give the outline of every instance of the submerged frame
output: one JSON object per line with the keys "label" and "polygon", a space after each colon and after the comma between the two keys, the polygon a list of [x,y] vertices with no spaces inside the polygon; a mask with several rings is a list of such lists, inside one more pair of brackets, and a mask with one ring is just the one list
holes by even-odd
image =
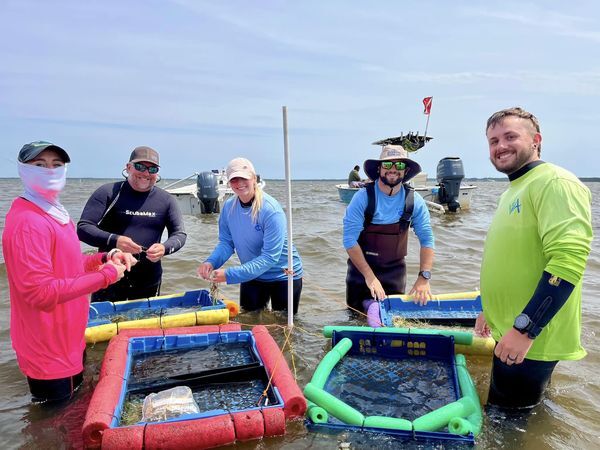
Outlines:
{"label": "submerged frame", "polygon": [[[333,348],[322,360],[315,371],[311,381],[304,389],[304,394],[309,401],[308,418],[311,424],[316,427],[349,429],[382,432],[415,439],[435,439],[459,441],[473,444],[475,436],[479,434],[482,424],[482,410],[477,392],[467,369],[464,356],[460,354],[454,355],[454,340],[466,346],[472,341],[472,334],[457,332],[439,332],[435,330],[404,330],[381,328],[351,327],[325,327],[324,331],[325,337],[332,337]],[[453,380],[458,397],[455,401],[412,420],[396,417],[368,416],[327,392],[325,386],[334,368],[348,353],[375,357],[382,356],[396,358],[422,358],[434,354],[436,358],[445,357],[452,366]],[[341,421],[343,425],[332,423],[329,419],[330,415]]]}
{"label": "submerged frame", "polygon": [[[127,330],[112,339],[106,352],[100,373],[100,378],[89,405],[82,431],[85,448],[121,448],[125,449],[162,448],[208,448],[232,443],[238,440],[242,441],[285,434],[285,420],[304,416],[306,409],[306,401],[277,345],[264,326],[256,326],[250,331],[242,331],[239,324],[191,327],[162,330],[149,330],[139,329]],[[259,406],[238,410],[212,410],[159,422],[140,422],[133,425],[119,426],[122,408],[128,392],[128,380],[134,352],[144,352],[147,344],[152,351],[158,345],[165,345],[164,349],[181,348],[228,342],[249,342],[268,376],[273,390],[278,400],[276,404]]]}
{"label": "submerged frame", "polygon": [[[227,300],[218,300],[214,302],[207,290],[202,289],[144,299],[113,302],[95,302],[91,304],[85,334],[86,344],[107,341],[119,334],[122,330],[142,328],[146,329],[155,328],[162,329],[203,325],[215,325],[228,323],[229,319],[235,317],[239,311],[237,303]],[[115,323],[101,316],[123,314],[134,311],[167,310],[170,308],[197,308],[197,311],[171,315],[165,315],[161,313],[158,317],[144,318],[133,320],[127,320]]]}

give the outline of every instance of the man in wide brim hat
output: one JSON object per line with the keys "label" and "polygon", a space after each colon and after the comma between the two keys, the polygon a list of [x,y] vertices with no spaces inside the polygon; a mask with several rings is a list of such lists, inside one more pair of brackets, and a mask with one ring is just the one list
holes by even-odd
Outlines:
{"label": "man in wide brim hat", "polygon": [[379,159],[369,159],[364,162],[363,170],[371,180],[376,181],[379,177],[379,171],[382,161],[397,161],[402,162],[407,166],[404,170],[403,182],[407,182],[422,171],[420,165],[416,162],[408,158],[408,153],[401,145],[388,145],[383,147]]}
{"label": "man in wide brim hat", "polygon": [[380,301],[390,294],[404,294],[406,286],[406,270],[405,257],[407,253],[408,237],[408,230],[412,227],[420,242],[420,271],[409,295],[413,295],[415,301],[424,304],[431,298],[429,282],[434,254],[434,241],[430,223],[429,212],[423,198],[406,183],[421,171],[419,164],[409,158],[407,153],[400,145],[388,145],[383,147],[379,159],[369,159],[364,162],[364,171],[374,183],[369,183],[355,194],[347,208],[344,220],[343,243],[349,256],[346,283],[346,301],[350,308],[359,310],[368,308],[369,299]]}

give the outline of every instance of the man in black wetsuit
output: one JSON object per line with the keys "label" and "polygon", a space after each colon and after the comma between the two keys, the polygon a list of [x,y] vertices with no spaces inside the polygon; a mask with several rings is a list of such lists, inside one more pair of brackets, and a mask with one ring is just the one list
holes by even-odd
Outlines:
{"label": "man in black wetsuit", "polygon": [[[128,252],[138,257],[139,261],[118,283],[92,294],[92,301],[116,301],[150,297],[159,295],[162,276],[161,258],[178,250],[185,244],[186,236],[181,212],[174,198],[163,190],[155,186],[158,177],[159,165],[159,154],[153,148],[142,146],[134,149],[125,168],[126,180],[121,182],[105,184],[95,191],[86,204],[76,229],[80,240],[103,251],[119,251]],[[159,242],[165,227],[168,231],[168,239],[163,243]]]}

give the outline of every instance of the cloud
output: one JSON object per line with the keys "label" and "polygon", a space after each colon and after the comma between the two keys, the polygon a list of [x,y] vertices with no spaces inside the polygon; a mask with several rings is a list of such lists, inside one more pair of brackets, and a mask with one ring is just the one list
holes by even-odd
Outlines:
{"label": "cloud", "polygon": [[[511,9],[511,3],[503,3],[503,10],[493,10],[486,8],[477,8],[467,7],[462,10],[465,15],[472,17],[478,17],[492,19],[516,24],[537,29],[542,29],[549,33],[564,36],[568,36],[580,39],[590,40],[596,42],[600,42],[600,32],[582,30],[585,26],[592,27],[597,26],[596,20],[587,17],[577,16],[572,14],[549,10],[546,2],[539,5],[528,3],[515,3]],[[582,10],[586,9],[573,8],[570,3],[563,3],[571,10],[575,9]],[[520,11],[519,13],[507,12],[512,9]]]}

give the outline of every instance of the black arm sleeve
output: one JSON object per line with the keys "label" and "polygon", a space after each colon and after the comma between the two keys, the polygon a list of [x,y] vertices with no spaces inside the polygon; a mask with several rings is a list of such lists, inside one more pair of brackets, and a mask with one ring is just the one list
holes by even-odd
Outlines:
{"label": "black arm sleeve", "polygon": [[528,334],[533,338],[537,337],[542,330],[552,319],[566,302],[574,288],[574,285],[549,273],[544,271],[535,292],[523,311],[533,322]]}

